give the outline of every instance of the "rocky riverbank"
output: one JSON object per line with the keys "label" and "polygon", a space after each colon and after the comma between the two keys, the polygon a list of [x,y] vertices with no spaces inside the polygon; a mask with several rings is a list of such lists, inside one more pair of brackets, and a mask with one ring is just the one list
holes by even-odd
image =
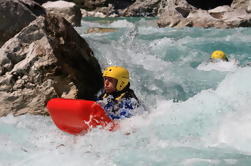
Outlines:
{"label": "rocky riverbank", "polygon": [[114,1],[108,0],[99,0],[95,1],[89,0],[72,0],[80,6],[83,16],[108,17],[129,17],[127,16],[136,17],[157,17],[159,18],[157,22],[160,27],[200,27],[207,28],[211,27],[222,28],[247,27],[251,26],[251,0],[213,0],[204,2],[197,0],[129,0],[118,0]]}
{"label": "rocky riverbank", "polygon": [[[83,16],[101,17],[129,17],[127,16],[136,17],[157,17],[159,18],[157,22],[160,27],[200,27],[207,28],[211,27],[222,28],[249,27],[251,26],[251,0],[212,0],[204,2],[197,0],[129,0],[118,0],[114,1],[108,0],[68,0],[69,2],[73,2],[77,4],[80,8]],[[42,4],[46,1],[36,0],[38,2]]]}

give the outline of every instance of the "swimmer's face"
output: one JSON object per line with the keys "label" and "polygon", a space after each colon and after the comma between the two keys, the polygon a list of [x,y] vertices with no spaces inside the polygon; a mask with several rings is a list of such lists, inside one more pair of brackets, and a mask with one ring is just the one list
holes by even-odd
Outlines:
{"label": "swimmer's face", "polygon": [[104,77],[104,89],[106,93],[111,93],[116,91],[117,79],[116,79],[109,77]]}

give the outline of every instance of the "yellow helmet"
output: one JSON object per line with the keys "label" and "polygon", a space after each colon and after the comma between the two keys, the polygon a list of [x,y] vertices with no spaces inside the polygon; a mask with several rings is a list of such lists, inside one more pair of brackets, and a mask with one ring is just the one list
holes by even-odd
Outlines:
{"label": "yellow helmet", "polygon": [[119,91],[123,90],[128,84],[129,82],[129,73],[127,69],[123,67],[119,66],[110,66],[105,69],[103,73],[103,77],[110,77],[116,79],[117,79],[118,83],[117,81],[116,89]]}
{"label": "yellow helmet", "polygon": [[218,50],[214,51],[211,55],[211,59],[219,59],[226,60],[227,62],[227,58],[224,52],[220,50]]}

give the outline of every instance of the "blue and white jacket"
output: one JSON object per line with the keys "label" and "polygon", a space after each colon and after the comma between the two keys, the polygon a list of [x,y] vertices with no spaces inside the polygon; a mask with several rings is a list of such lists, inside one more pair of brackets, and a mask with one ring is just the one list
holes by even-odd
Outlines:
{"label": "blue and white jacket", "polygon": [[117,91],[113,93],[104,93],[99,96],[97,101],[104,109],[108,115],[111,119],[118,119],[129,118],[134,115],[136,114],[136,108],[140,106],[139,101],[134,92],[134,91],[129,88],[130,85],[129,84],[126,88],[121,91]]}

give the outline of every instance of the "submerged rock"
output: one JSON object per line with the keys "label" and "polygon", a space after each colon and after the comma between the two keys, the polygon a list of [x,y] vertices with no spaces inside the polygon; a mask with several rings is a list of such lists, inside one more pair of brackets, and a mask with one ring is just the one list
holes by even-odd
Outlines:
{"label": "submerged rock", "polygon": [[105,28],[95,27],[91,27],[93,28],[89,28],[86,33],[104,33],[111,32],[115,32],[118,30],[114,28]]}
{"label": "submerged rock", "polygon": [[39,17],[15,36],[3,45],[0,51],[0,116],[2,116],[12,112],[16,115],[27,113],[27,112],[35,114],[47,114],[45,107],[46,104],[49,99],[55,97],[93,99],[95,94],[99,91],[103,84],[101,70],[99,64],[85,40],[84,40],[64,18],[52,15],[48,15],[45,17]]}

